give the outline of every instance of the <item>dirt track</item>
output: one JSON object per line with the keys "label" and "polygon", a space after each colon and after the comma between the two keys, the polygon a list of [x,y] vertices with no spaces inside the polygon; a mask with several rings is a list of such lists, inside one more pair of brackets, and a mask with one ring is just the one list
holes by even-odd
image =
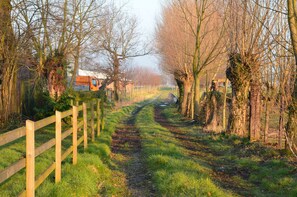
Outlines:
{"label": "dirt track", "polygon": [[142,196],[154,196],[154,189],[152,185],[150,176],[145,165],[144,159],[142,155],[141,137],[139,132],[135,126],[135,118],[137,114],[142,108],[138,108],[127,120],[122,123],[124,124],[119,125],[116,131],[112,137],[112,154],[119,156],[123,158],[118,164],[123,172],[126,174],[127,187],[128,187],[130,195],[139,197]]}

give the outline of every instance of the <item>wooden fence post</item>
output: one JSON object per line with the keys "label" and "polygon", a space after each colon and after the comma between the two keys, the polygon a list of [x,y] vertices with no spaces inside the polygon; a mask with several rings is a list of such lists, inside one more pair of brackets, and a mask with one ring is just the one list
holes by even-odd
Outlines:
{"label": "wooden fence post", "polygon": [[93,101],[90,102],[91,112],[91,132],[92,142],[96,141],[95,140],[95,136],[94,125],[94,106]]}
{"label": "wooden fence post", "polygon": [[101,99],[98,99],[97,102],[97,136],[100,136],[100,131],[101,127],[100,129],[101,125],[101,115],[100,117],[101,114],[100,109],[101,111],[100,106]]}
{"label": "wooden fence post", "polygon": [[78,112],[78,108],[77,106],[73,106],[73,165],[76,165],[77,163],[77,134],[78,126],[77,122]]}
{"label": "wooden fence post", "polygon": [[61,119],[62,121],[62,116],[61,112],[57,111],[56,112],[56,129],[55,133],[56,137],[55,142],[56,140],[55,151],[56,156],[55,167],[56,165],[55,174],[55,181],[56,183],[60,182],[61,178],[61,157],[62,151],[61,153],[62,145],[62,141],[61,137],[62,133],[62,126]]}
{"label": "wooden fence post", "polygon": [[83,103],[83,124],[84,122],[83,126],[84,124],[83,128],[84,126],[83,130],[85,131],[83,131],[84,139],[84,149],[86,149],[88,145],[88,141],[87,128],[87,104],[85,103]]}
{"label": "wooden fence post", "polygon": [[33,121],[27,120],[26,123],[26,196],[29,197],[34,197],[35,195],[35,124]]}

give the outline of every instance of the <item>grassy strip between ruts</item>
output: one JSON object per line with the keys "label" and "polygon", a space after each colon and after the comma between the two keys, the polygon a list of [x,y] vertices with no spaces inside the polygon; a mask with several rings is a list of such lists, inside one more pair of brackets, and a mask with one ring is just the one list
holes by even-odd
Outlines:
{"label": "grassy strip between ruts", "polygon": [[201,147],[199,151],[200,155],[204,155],[200,159],[212,166],[213,170],[229,175],[229,180],[223,179],[223,184],[236,185],[238,189],[237,194],[244,196],[297,196],[297,180],[296,175],[297,169],[295,165],[282,155],[280,151],[270,148],[265,147],[258,143],[250,143],[248,139],[244,139],[234,136],[219,134],[208,133],[202,132],[202,129],[194,125],[185,127],[185,122],[181,116],[174,107],[167,107],[163,110],[163,114],[171,124],[183,132],[191,139],[195,139],[196,147]]}
{"label": "grassy strip between ruts", "polygon": [[209,177],[209,169],[207,165],[193,160],[185,154],[185,149],[180,146],[179,143],[169,131],[154,121],[154,108],[152,104],[143,108],[138,115],[136,119],[136,125],[140,130],[143,142],[143,149],[146,156],[146,161],[149,169],[152,173],[153,182],[157,189],[158,196],[232,196],[232,194],[218,187],[214,183]]}

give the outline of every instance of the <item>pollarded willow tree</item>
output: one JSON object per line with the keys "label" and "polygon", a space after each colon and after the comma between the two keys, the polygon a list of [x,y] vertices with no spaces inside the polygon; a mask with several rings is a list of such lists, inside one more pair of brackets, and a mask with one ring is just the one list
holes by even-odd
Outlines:
{"label": "pollarded willow tree", "polygon": [[[270,36],[275,24],[275,15],[272,10],[263,8],[264,4],[267,8],[272,6],[271,1],[251,1],[243,0],[241,1],[229,0],[228,25],[228,34],[230,38],[229,55],[229,67],[226,72],[228,78],[231,82],[232,86],[232,100],[231,111],[229,117],[228,129],[230,133],[242,136],[249,136],[251,141],[260,140],[261,120],[261,90],[262,86],[261,77],[261,68],[266,63],[267,53],[266,47],[270,47],[273,41]],[[249,122],[249,129],[247,129],[247,122]],[[263,6],[259,4],[264,2]]]}
{"label": "pollarded willow tree", "polygon": [[195,42],[194,37],[190,34],[189,29],[185,24],[185,20],[181,16],[181,12],[178,6],[170,4],[163,8],[162,19],[158,25],[156,31],[156,39],[157,37],[156,47],[161,58],[161,62],[160,66],[163,71],[168,74],[173,75],[179,89],[179,108],[180,112],[184,115],[190,115],[189,107],[191,103],[192,96],[191,94],[193,79],[193,75],[191,66],[192,58],[189,54],[193,49],[190,43]]}
{"label": "pollarded willow tree", "polygon": [[194,86],[193,90],[194,94],[193,103],[195,118],[197,121],[198,119],[200,100],[200,79],[206,67],[210,66],[212,64],[218,64],[218,59],[224,58],[225,47],[223,42],[225,38],[225,17],[226,5],[223,1],[201,0],[193,0],[189,1],[183,0],[173,0],[174,4],[178,5],[181,11],[186,24],[190,30],[190,33],[194,36],[195,40],[193,44],[193,51],[191,51],[192,61],[192,66],[194,81]]}
{"label": "pollarded willow tree", "polygon": [[[184,105],[185,107],[188,102],[191,106],[192,110],[187,111],[193,111],[192,115],[197,121],[198,117],[200,98],[200,78],[203,73],[205,68],[212,65],[218,64],[219,59],[223,58],[224,48],[223,44],[224,36],[224,3],[221,1],[216,1],[204,0],[200,1],[196,0],[189,1],[181,0],[172,0],[168,6],[164,8],[163,15],[164,19],[168,18],[161,23],[165,31],[171,28],[171,32],[158,37],[158,44],[163,42],[160,53],[163,57],[163,60],[167,59],[167,67],[171,69],[170,73],[175,76],[178,86],[183,89],[180,101],[182,101],[182,111],[185,115]],[[192,89],[185,87],[184,83],[191,84],[189,79],[193,80]],[[166,10],[171,10],[175,10],[172,12],[166,16]],[[179,52],[168,54],[170,50],[175,50]],[[179,68],[174,73],[173,68]],[[180,55],[173,57],[174,53]],[[172,58],[175,64],[170,62]],[[187,92],[191,92],[191,94],[185,93]],[[171,21],[168,19],[172,17]]]}

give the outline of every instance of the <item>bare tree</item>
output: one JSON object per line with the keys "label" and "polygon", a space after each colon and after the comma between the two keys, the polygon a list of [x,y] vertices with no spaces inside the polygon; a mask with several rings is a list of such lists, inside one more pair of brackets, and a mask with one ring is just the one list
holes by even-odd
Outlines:
{"label": "bare tree", "polygon": [[125,74],[126,78],[132,80],[135,86],[160,86],[162,83],[162,76],[154,71],[152,68],[140,67],[129,67],[129,69],[125,70]]}
{"label": "bare tree", "polygon": [[[45,79],[48,90],[52,98],[58,99],[67,87],[66,79],[67,71],[67,67],[71,59],[72,54],[74,57],[74,73],[77,68],[79,59],[84,45],[88,41],[89,37],[96,26],[96,17],[100,16],[101,11],[97,9],[104,3],[101,1],[97,5],[95,1],[79,0],[60,0],[56,1],[46,0],[38,0],[34,2],[28,1],[21,1],[19,4],[19,12],[21,16],[19,20],[25,24],[32,43],[32,49],[35,62],[34,62],[37,81],[42,81]],[[72,79],[76,76],[74,75]]]}
{"label": "bare tree", "polygon": [[192,52],[192,65],[194,81],[194,107],[195,119],[198,120],[199,109],[200,99],[200,78],[205,68],[219,59],[220,55],[225,52],[223,43],[225,30],[224,25],[225,18],[224,14],[225,10],[225,5],[222,1],[202,0],[189,1],[181,0],[174,1],[180,8],[183,14],[183,18],[184,18],[191,32],[195,36],[194,49]]}
{"label": "bare tree", "polygon": [[105,5],[105,0],[98,1],[94,0],[89,1],[83,0],[78,0],[80,1],[73,0],[72,5],[73,14],[74,18],[73,19],[74,24],[73,29],[75,35],[73,42],[74,47],[72,55],[73,54],[74,62],[70,84],[71,88],[75,80],[78,69],[80,64],[79,64],[83,51],[86,55],[88,50],[91,52],[90,57],[92,54],[92,48],[94,44],[92,44],[92,40],[95,40],[96,32],[100,31],[101,25],[101,19],[105,14],[103,10]]}
{"label": "bare tree", "polygon": [[140,36],[137,30],[137,21],[135,17],[130,16],[124,12],[122,8],[118,8],[111,4],[108,10],[108,14],[104,17],[102,31],[99,32],[98,38],[101,46],[99,46],[103,49],[103,53],[107,59],[107,66],[106,70],[109,70],[112,75],[110,76],[112,81],[114,82],[115,100],[118,101],[119,99],[119,91],[121,76],[121,72],[120,68],[128,59],[149,54],[150,52],[146,44],[141,41]]}
{"label": "bare tree", "polygon": [[160,67],[164,72],[174,76],[179,89],[179,109],[183,115],[189,115],[189,106],[192,102],[187,102],[192,99],[191,90],[192,90],[193,76],[191,64],[192,60],[191,53],[193,50],[190,43],[192,43],[195,41],[194,36],[190,33],[189,29],[185,23],[182,13],[178,6],[174,4],[170,4],[163,8],[162,21],[158,24],[156,32],[156,40],[157,38],[156,47],[161,58],[161,62]]}
{"label": "bare tree", "polygon": [[[54,2],[47,0],[39,0],[35,2],[21,1],[20,5],[21,5],[19,12],[22,17],[21,19],[26,25],[27,31],[30,36],[32,44],[32,50],[35,61],[31,63],[35,64],[36,82],[46,80],[46,84],[42,84],[41,86],[47,85],[50,94],[52,98],[58,99],[65,90],[66,88],[66,83],[65,79],[66,75],[67,57],[66,57],[70,50],[71,41],[73,37],[67,30],[71,29],[68,25],[70,24],[68,20],[69,16],[69,4],[68,0]],[[63,13],[57,16],[56,12]]]}

